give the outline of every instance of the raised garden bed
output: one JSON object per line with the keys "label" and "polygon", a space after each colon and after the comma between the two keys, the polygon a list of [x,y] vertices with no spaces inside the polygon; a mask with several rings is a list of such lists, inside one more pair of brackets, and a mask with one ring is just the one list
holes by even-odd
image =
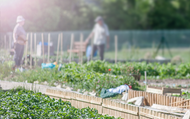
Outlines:
{"label": "raised garden bed", "polygon": [[146,92],[160,94],[164,95],[168,93],[172,94],[174,94],[172,93],[177,94],[175,93],[180,94],[181,97],[181,89],[172,88],[158,87],[151,86],[147,86],[146,88]]}
{"label": "raised garden bed", "polygon": [[62,99],[57,100],[53,99],[48,96],[44,95],[41,93],[34,93],[33,91],[29,91],[24,89],[15,89],[17,90],[13,90],[4,92],[5,91],[0,92],[0,118],[27,118],[37,118],[41,119],[48,118],[60,118],[69,119],[88,118],[105,118],[114,119],[116,118],[112,116],[98,114],[98,110],[94,109],[88,107],[80,109],[73,107],[70,102],[65,101],[67,102],[60,100]]}

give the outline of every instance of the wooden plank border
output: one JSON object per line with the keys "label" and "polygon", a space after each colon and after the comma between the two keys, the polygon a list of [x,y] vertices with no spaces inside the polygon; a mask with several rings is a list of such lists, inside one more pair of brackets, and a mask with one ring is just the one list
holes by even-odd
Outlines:
{"label": "wooden plank border", "polygon": [[[111,116],[124,118],[125,119],[182,119],[183,114],[170,113],[170,112],[163,111],[151,109],[144,107],[140,107],[127,104],[120,103],[106,99],[102,99],[102,98],[85,95],[73,92],[59,90],[53,89],[47,89],[45,95],[48,95],[53,98],[59,99],[59,98],[63,100],[70,101],[72,105],[73,106],[77,108],[82,108],[87,107],[94,108],[98,110],[99,114],[106,115],[106,114]],[[135,96],[137,96],[137,94],[143,94],[141,93],[136,93]]]}

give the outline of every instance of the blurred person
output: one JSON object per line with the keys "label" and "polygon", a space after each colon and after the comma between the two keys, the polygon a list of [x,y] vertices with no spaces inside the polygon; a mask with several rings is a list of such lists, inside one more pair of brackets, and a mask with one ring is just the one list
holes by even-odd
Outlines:
{"label": "blurred person", "polygon": [[14,69],[20,67],[24,51],[24,45],[25,45],[27,40],[26,37],[26,33],[23,27],[24,23],[25,25],[25,20],[22,16],[18,16],[16,21],[17,23],[15,27],[14,28],[13,32],[14,48],[14,55],[15,67],[14,65],[13,70],[16,70]]}
{"label": "blurred person", "polygon": [[[102,17],[100,16],[98,16],[95,20],[95,25],[91,33],[86,40],[85,43],[88,44],[90,39],[93,38],[94,38],[93,45],[93,49],[92,47],[93,53],[94,54],[97,50],[99,51],[100,59],[103,60],[104,58],[104,53],[105,43],[107,47],[108,50],[110,46],[109,45],[109,31],[108,27],[105,23]],[[107,44],[106,42],[107,40]]]}

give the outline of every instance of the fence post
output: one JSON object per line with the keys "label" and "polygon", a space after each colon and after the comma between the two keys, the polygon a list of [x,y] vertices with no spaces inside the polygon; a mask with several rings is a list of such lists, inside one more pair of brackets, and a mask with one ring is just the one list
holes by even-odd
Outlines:
{"label": "fence post", "polygon": [[116,34],[115,36],[115,63],[117,63],[117,59],[118,47],[117,48],[118,38]]}
{"label": "fence post", "polygon": [[34,35],[34,42],[35,54],[35,67],[37,64],[37,47],[36,44],[37,46],[36,42],[37,38],[36,40],[36,32]]}
{"label": "fence post", "polygon": [[31,34],[30,39],[30,68],[32,68],[32,54],[33,56],[32,46],[33,34],[31,32],[30,36]]}
{"label": "fence post", "polygon": [[6,34],[4,37],[4,45],[5,51],[7,49],[6,46]]}
{"label": "fence post", "polygon": [[140,107],[138,107],[138,119],[140,119]]}
{"label": "fence post", "polygon": [[26,47],[26,51],[25,62],[25,66],[27,66],[27,57],[28,45],[29,39],[28,41],[29,37],[29,34],[27,32],[27,36]]}
{"label": "fence post", "polygon": [[94,57],[93,50],[93,39],[91,39],[91,55],[90,56],[92,61],[93,59],[93,55]]}
{"label": "fence post", "polygon": [[61,62],[62,64],[62,59],[63,55],[62,57],[63,53],[63,33],[61,33]]}
{"label": "fence post", "polygon": [[59,48],[60,36],[60,34],[58,34],[58,39],[57,50],[57,54],[56,61],[58,65],[58,60]]}
{"label": "fence post", "polygon": [[70,51],[69,59],[69,63],[71,63],[72,57],[72,53],[73,45],[74,37],[74,33],[73,35],[72,33],[71,38]]}
{"label": "fence post", "polygon": [[80,59],[82,65],[83,63],[83,50],[82,52],[83,48],[83,34],[81,34],[80,39],[80,44],[81,42],[80,49]]}
{"label": "fence post", "polygon": [[147,72],[146,71],[144,72],[145,76],[145,84],[147,87]]}
{"label": "fence post", "polygon": [[9,50],[11,50],[11,41],[12,37],[10,33],[9,38]]}
{"label": "fence post", "polygon": [[48,35],[48,63],[50,63],[50,58],[49,60],[50,56],[50,38],[51,40],[50,36],[50,32]]}
{"label": "fence post", "polygon": [[43,64],[45,62],[44,49],[44,38],[43,33],[41,34],[42,40],[42,45],[43,57]]}

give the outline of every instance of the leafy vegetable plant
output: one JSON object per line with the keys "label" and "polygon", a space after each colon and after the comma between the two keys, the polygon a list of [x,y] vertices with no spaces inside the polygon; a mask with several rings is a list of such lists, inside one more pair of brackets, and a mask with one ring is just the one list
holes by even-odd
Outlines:
{"label": "leafy vegetable plant", "polygon": [[116,118],[106,115],[102,116],[104,115],[98,114],[98,110],[89,107],[81,109],[78,109],[72,106],[70,102],[65,102],[60,99],[59,100],[53,99],[52,99],[48,96],[44,95],[40,93],[35,93],[32,91],[25,90],[23,89],[18,89],[20,90],[15,90],[4,92],[0,92],[0,118],[5,119],[11,118],[12,119],[19,119],[17,118],[26,119],[43,119],[47,118],[56,119],[84,119],[88,118],[99,119],[114,119]]}

